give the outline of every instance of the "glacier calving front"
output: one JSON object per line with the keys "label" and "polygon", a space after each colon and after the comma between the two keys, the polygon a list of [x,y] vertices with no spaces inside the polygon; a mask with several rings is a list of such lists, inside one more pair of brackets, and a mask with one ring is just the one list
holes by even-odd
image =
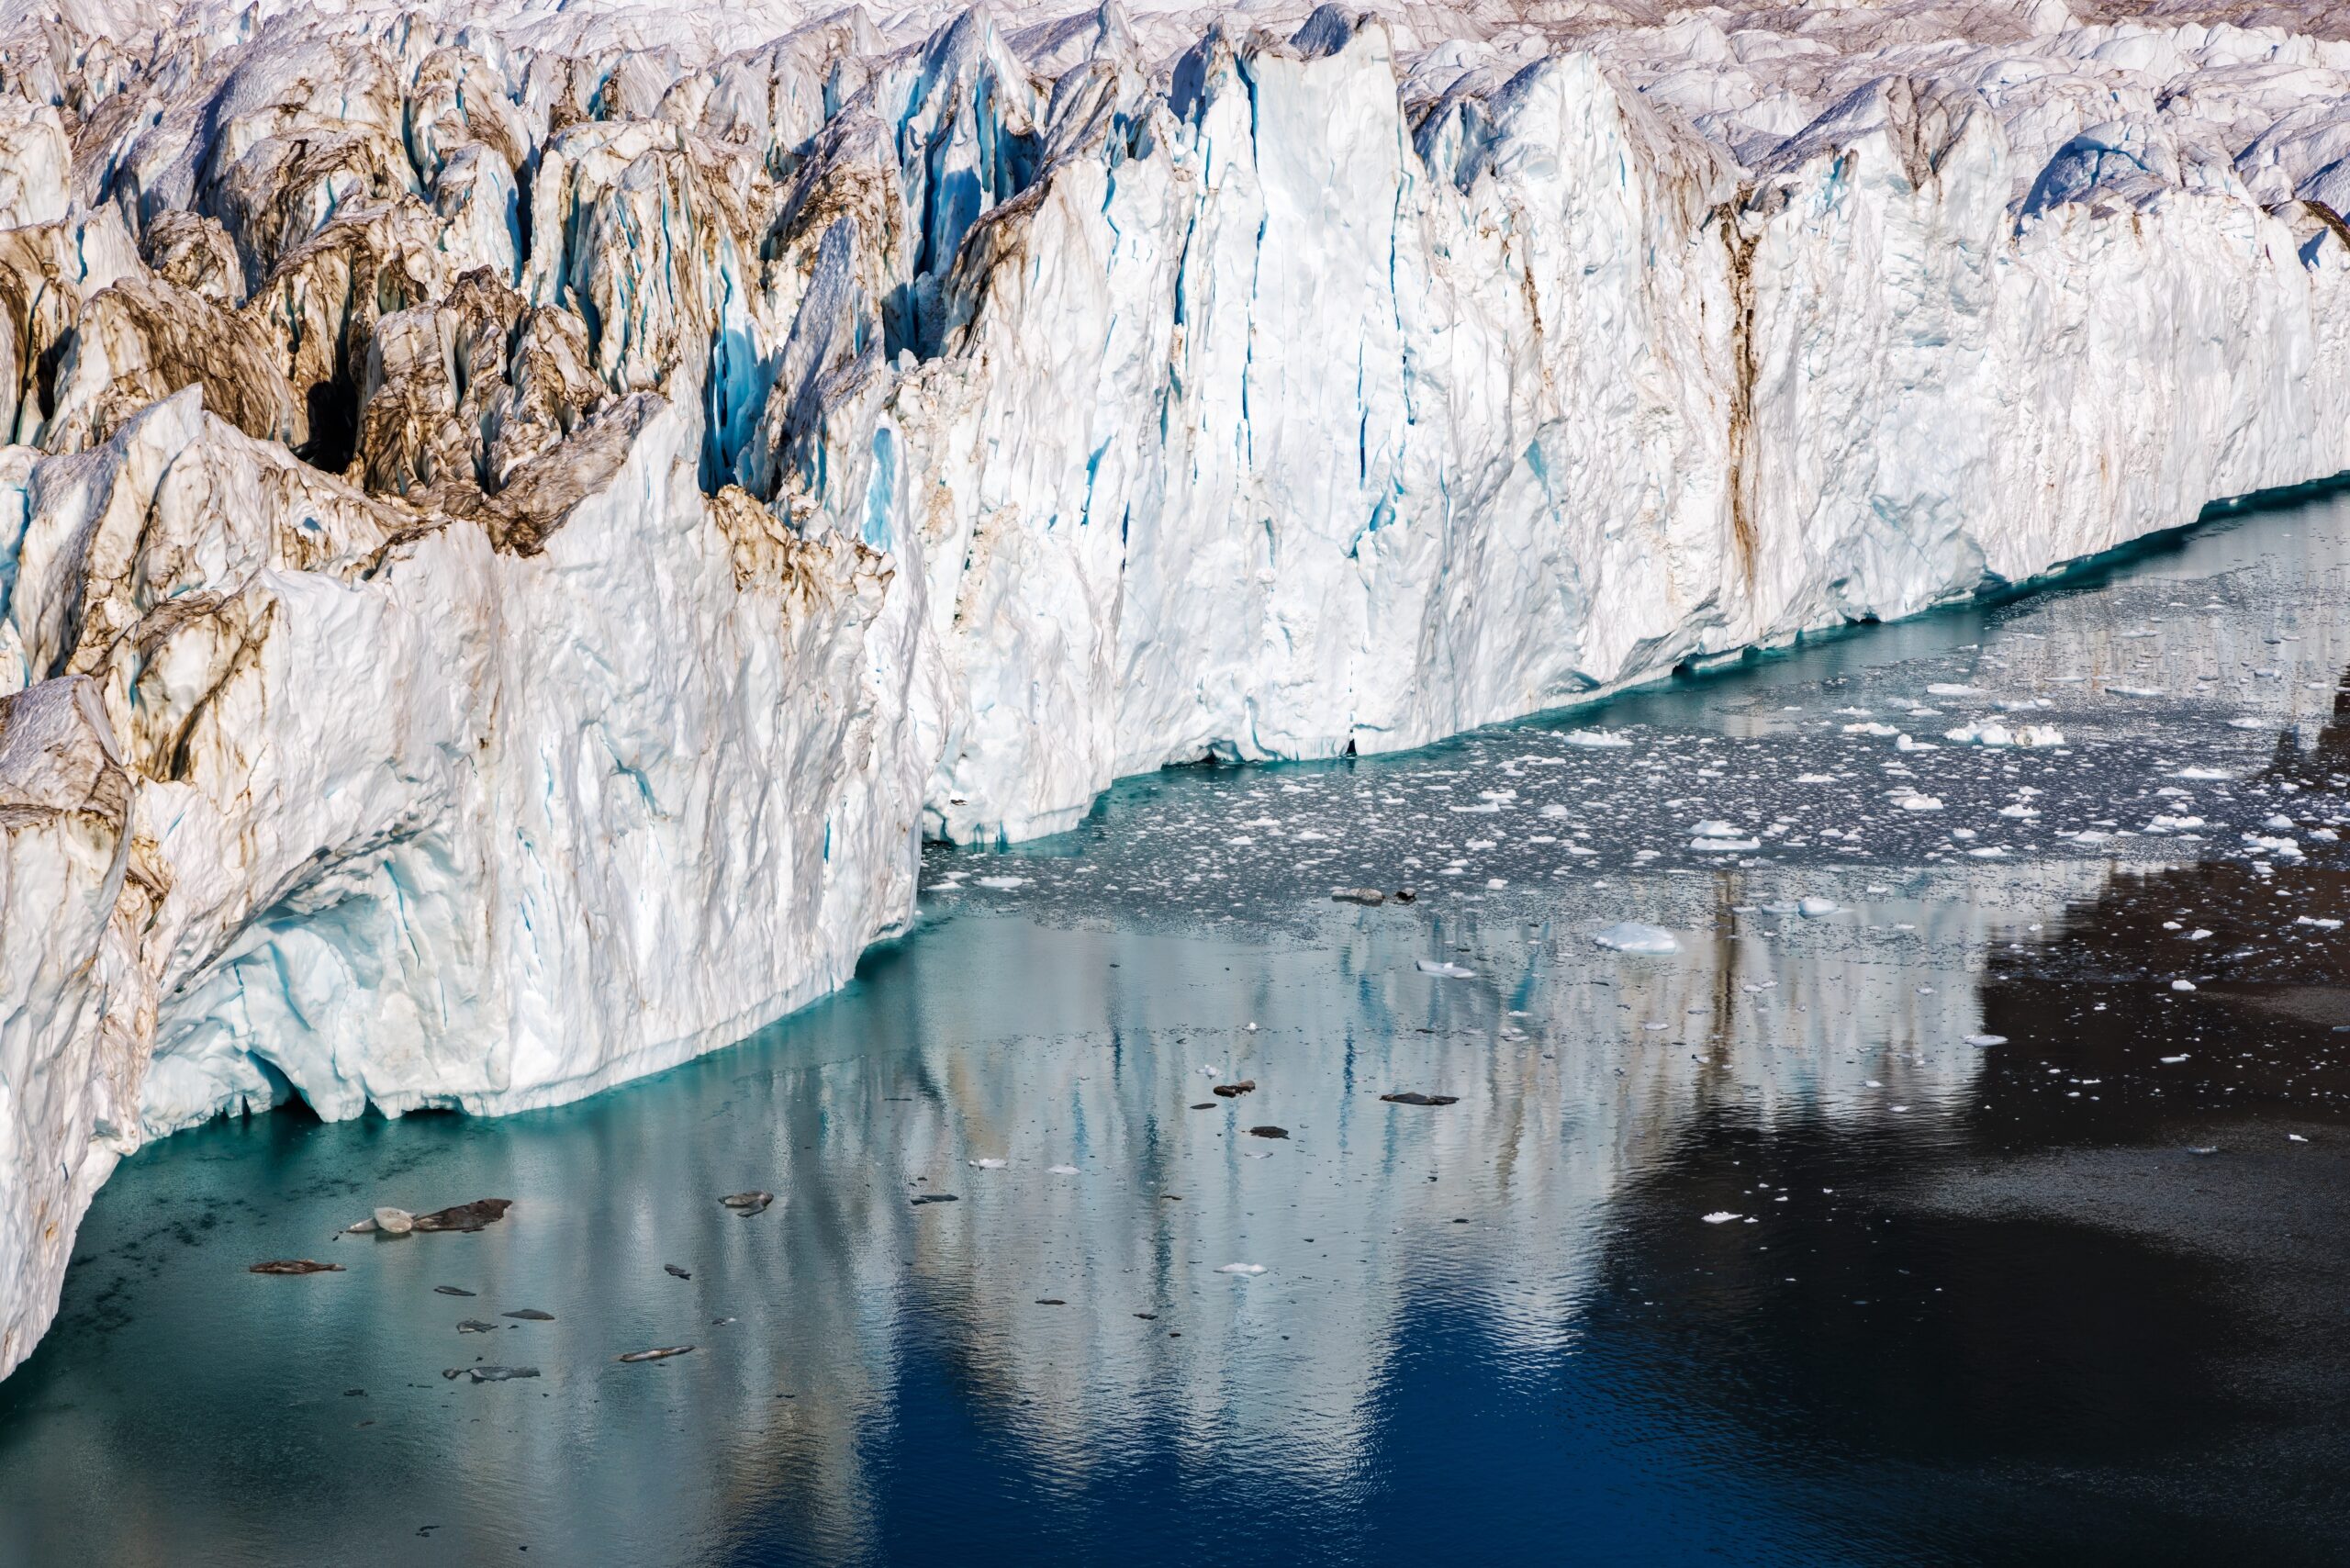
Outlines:
{"label": "glacier calving front", "polygon": [[488,1113],[566,1100],[722,1044],[844,980],[862,946],[912,913],[919,837],[1015,838],[1068,826],[1114,776],[1193,757],[1323,756],[1407,747],[1815,626],[1904,613],[2192,519],[2204,501],[2350,468],[2350,42],[2199,21],[2090,28],[2037,6],[1702,14],[1547,34],[1476,8],[1231,15],[940,16],[896,39],[851,11],[795,27],[788,10],[165,8],[24,29],[0,56],[0,1372],[27,1354],[52,1315],[75,1223],[118,1156],[193,1120],[297,1093],[329,1117],[443,1104]]}

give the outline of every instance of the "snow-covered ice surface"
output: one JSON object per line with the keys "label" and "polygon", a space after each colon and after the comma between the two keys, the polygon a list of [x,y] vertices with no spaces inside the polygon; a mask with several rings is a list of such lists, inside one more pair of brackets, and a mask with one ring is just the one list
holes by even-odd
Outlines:
{"label": "snow-covered ice surface", "polygon": [[[0,974],[0,1371],[39,1338],[88,1197],[122,1153],[221,1110],[301,1096],[324,1114],[542,1106],[686,1059],[827,990],[912,912],[918,837],[1013,841],[1076,823],[1112,779],[1169,762],[1393,752],[1846,620],[1896,617],[2190,519],[2203,503],[2350,467],[2344,18],[2330,6],[1964,5],[1796,10],[1584,6],[839,11],[800,6],[72,4],[0,20],[0,694],[7,897]],[[1821,795],[1887,847],[1947,834],[2001,779],[1931,769],[1942,812],[1891,817],[1854,742]],[[1596,864],[1780,853],[1785,833],[1592,845]],[[1989,859],[2070,824],[2053,756],[2039,822],[1946,853]],[[1653,770],[1707,758],[1608,721],[1635,745],[1557,747]],[[2102,687],[2158,707],[2175,668]],[[1905,727],[1921,759],[1975,712]],[[2061,700],[2029,716],[2079,746],[2087,731]],[[1500,899],[1556,865],[1484,876]]]}

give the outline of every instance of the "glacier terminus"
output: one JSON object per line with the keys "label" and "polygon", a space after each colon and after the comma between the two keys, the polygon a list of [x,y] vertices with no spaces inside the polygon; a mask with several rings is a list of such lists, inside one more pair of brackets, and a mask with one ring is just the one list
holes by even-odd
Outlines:
{"label": "glacier terminus", "polygon": [[726,1045],[830,991],[912,913],[923,841],[1011,843],[1073,826],[1113,779],[1168,765],[1395,752],[1846,622],[1902,617],[2194,521],[2207,504],[2350,470],[2350,11],[2321,5],[2020,0],[1789,6],[1603,0],[831,9],[815,4],[69,0],[0,23],[0,1374],[48,1328],[81,1216],[120,1158],[178,1128],[297,1098],[330,1120],[442,1106],[486,1115],[565,1103]]}

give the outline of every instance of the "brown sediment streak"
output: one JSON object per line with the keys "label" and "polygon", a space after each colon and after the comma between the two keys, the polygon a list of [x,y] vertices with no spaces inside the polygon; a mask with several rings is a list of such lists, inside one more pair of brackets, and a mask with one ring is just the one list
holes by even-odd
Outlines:
{"label": "brown sediment streak", "polygon": [[1729,507],[1734,547],[1744,583],[1752,588],[1759,548],[1749,498],[1752,460],[1752,408],[1756,369],[1754,336],[1755,299],[1751,267],[1758,237],[1745,233],[1738,221],[1739,203],[1730,203],[1717,209],[1729,256],[1729,279],[1731,296],[1731,386],[1729,415]]}
{"label": "brown sediment streak", "polygon": [[2336,209],[2323,201],[2313,199],[2303,199],[2302,205],[2306,210],[2331,230],[2346,247],[2350,247],[2350,226]]}

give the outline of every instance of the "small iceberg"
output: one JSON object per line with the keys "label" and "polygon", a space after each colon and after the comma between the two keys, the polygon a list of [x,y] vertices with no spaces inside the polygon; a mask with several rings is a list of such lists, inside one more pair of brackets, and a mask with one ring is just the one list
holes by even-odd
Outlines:
{"label": "small iceberg", "polygon": [[1416,968],[1419,972],[1441,978],[1453,978],[1460,979],[1475,978],[1475,971],[1465,967],[1447,961],[1422,959],[1416,961]]}
{"label": "small iceberg", "polygon": [[1567,745],[1586,748],[1628,748],[1633,744],[1629,737],[1619,732],[1591,729],[1576,729],[1567,733],[1561,737]]}
{"label": "small iceberg", "polygon": [[2026,723],[2011,727],[1995,719],[1953,728],[1944,732],[1945,739],[1953,743],[1980,745],[1988,748],[2036,748],[2062,746],[2066,738],[2055,726]]}
{"label": "small iceberg", "polygon": [[1665,928],[1636,922],[1620,922],[1595,933],[1593,938],[1595,945],[1603,948],[1628,954],[1658,956],[1678,952],[1677,937]]}

